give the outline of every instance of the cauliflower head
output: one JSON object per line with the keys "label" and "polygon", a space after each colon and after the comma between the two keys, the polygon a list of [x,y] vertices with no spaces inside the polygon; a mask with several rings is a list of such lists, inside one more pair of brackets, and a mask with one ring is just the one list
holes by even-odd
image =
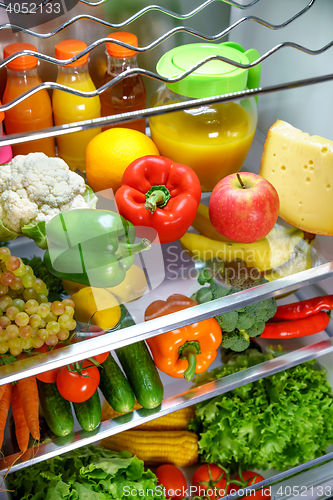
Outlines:
{"label": "cauliflower head", "polygon": [[44,153],[31,153],[27,155],[18,155],[13,158],[10,163],[0,168],[0,219],[7,230],[21,234],[23,227],[29,224],[33,225],[43,221],[48,222],[56,215],[65,211],[82,208],[89,208],[83,196],[86,190],[84,179],[79,175],[71,171],[66,163],[60,158],[47,157]]}

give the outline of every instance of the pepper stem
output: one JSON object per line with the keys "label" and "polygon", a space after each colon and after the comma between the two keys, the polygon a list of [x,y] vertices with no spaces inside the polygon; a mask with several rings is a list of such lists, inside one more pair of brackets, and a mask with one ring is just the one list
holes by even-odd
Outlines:
{"label": "pepper stem", "polygon": [[159,186],[153,186],[146,194],[145,210],[146,209],[153,213],[156,211],[157,207],[161,207],[165,206],[171,197],[169,190],[165,186],[161,185]]}
{"label": "pepper stem", "polygon": [[197,360],[197,355],[201,353],[200,346],[198,342],[194,341],[190,341],[185,343],[184,345],[180,347],[179,352],[180,359],[184,359],[188,361],[188,365],[187,369],[183,373],[184,378],[188,381],[191,381],[195,373],[196,366]]}
{"label": "pepper stem", "polygon": [[246,187],[241,178],[238,172],[236,175],[239,182],[242,188],[242,189],[246,189]]}
{"label": "pepper stem", "polygon": [[126,257],[139,253],[144,250],[147,250],[151,248],[151,243],[148,239],[144,238],[138,243],[130,244],[128,243],[119,241],[118,244],[118,248],[115,254],[118,260],[119,259],[125,257]]}

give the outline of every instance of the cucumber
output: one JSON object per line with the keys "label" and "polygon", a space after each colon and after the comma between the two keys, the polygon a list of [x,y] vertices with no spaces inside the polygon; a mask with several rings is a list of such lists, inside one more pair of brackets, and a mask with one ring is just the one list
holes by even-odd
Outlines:
{"label": "cucumber", "polygon": [[68,435],[72,431],[74,424],[74,420],[70,402],[64,399],[59,392],[55,383],[45,383],[38,380],[38,387],[39,397],[43,415],[51,431],[59,437]]}
{"label": "cucumber", "polygon": [[100,381],[99,388],[106,400],[114,410],[122,413],[126,413],[132,410],[135,402],[135,398],[134,393],[129,382],[120,368],[110,353],[107,358],[99,368],[100,374]]}
{"label": "cucumber", "polygon": [[101,421],[101,404],[99,394],[97,389],[94,394],[86,401],[81,403],[73,403],[74,411],[79,424],[83,430],[88,431],[92,431],[97,428]]}
{"label": "cucumber", "polygon": [[[150,409],[155,408],[161,404],[163,397],[163,386],[159,374],[144,340],[115,350],[116,354],[134,392],[136,399],[143,408]],[[120,304],[121,309],[120,328],[122,329],[135,324],[130,314],[124,305]]]}

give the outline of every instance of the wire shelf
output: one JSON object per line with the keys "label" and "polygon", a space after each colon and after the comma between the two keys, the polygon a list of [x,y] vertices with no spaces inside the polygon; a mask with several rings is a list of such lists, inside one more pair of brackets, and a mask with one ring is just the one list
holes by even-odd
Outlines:
{"label": "wire shelf", "polygon": [[[213,60],[218,60],[239,68],[248,69],[260,64],[275,53],[284,48],[291,48],[315,56],[323,53],[332,47],[333,41],[318,49],[314,50],[296,43],[286,41],[275,46],[250,64],[242,64],[221,56],[206,57],[176,78],[164,78],[154,72],[141,68],[135,68],[127,70],[92,92],[86,92],[75,90],[67,86],[52,82],[44,82],[36,86],[10,102],[0,106],[0,111],[7,111],[42,89],[56,89],[64,91],[70,94],[86,98],[97,96],[109,89],[125,78],[132,75],[140,75],[164,83],[172,83],[182,80],[201,67]],[[182,26],[176,27],[168,31],[146,46],[142,47],[137,47],[118,40],[114,40],[115,44],[135,51],[139,53],[144,53],[153,49],[177,33],[186,33],[202,40],[213,42],[220,40],[241,24],[248,21],[256,22],[271,30],[281,29],[293,22],[308,11],[314,4],[316,0],[310,0],[305,7],[281,24],[273,24],[254,16],[247,16],[242,18],[216,35],[207,35],[188,27]],[[7,29],[18,31],[40,38],[50,38],[72,24],[82,19],[88,19],[92,21],[111,28],[119,28],[127,25],[150,10],[156,10],[180,19],[186,19],[195,15],[216,0],[209,0],[187,14],[181,15],[158,6],[148,6],[129,18],[123,23],[117,24],[109,23],[101,19],[87,15],[79,15],[66,22],[51,32],[42,34],[11,24],[4,24],[0,26],[0,30]],[[38,52],[27,50],[20,51],[0,61],[0,69],[22,55],[31,55],[41,61],[60,66],[67,66],[89,53],[99,46],[111,41],[106,37],[96,40],[75,56],[66,60],[60,60],[54,57]],[[241,8],[248,8],[261,0],[257,0],[244,6],[231,2],[227,2]],[[91,127],[96,126],[91,120]],[[70,133],[68,126],[65,133]],[[138,117],[133,113],[133,119]],[[10,141],[5,143],[12,144]]]}

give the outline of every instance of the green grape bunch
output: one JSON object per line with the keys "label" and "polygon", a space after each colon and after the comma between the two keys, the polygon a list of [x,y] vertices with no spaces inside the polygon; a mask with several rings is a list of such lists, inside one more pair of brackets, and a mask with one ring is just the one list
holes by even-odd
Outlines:
{"label": "green grape bunch", "polygon": [[76,325],[74,318],[74,302],[68,298],[61,301],[48,302],[48,290],[44,282],[36,277],[31,267],[23,262],[21,258],[13,256],[7,247],[0,247],[0,354],[5,354],[9,351],[11,355],[18,356],[23,351],[41,347],[45,344],[53,347],[60,341],[66,340],[69,336],[70,331],[75,329]]}

